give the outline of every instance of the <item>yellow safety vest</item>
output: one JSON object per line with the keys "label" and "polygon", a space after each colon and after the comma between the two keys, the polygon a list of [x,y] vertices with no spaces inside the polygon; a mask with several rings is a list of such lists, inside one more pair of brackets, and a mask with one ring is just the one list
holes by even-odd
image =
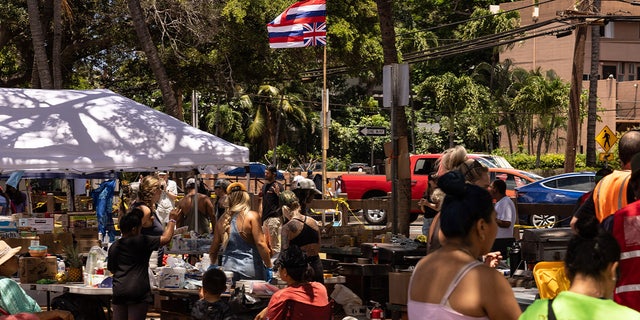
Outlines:
{"label": "yellow safety vest", "polygon": [[627,205],[627,189],[631,173],[629,170],[623,171],[616,170],[606,176],[598,183],[594,189],[593,196],[596,218],[601,222],[611,214]]}

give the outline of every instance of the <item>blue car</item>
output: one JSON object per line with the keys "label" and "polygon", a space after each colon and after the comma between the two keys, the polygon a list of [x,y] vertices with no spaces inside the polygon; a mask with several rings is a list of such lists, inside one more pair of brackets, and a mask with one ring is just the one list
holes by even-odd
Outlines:
{"label": "blue car", "polygon": [[[516,203],[521,224],[528,224],[537,227],[552,227],[558,224],[561,226],[568,226],[572,214],[580,197],[594,188],[595,184],[595,172],[575,172],[561,174],[545,178],[520,187],[515,188],[516,192]],[[560,218],[564,219],[560,224]]]}

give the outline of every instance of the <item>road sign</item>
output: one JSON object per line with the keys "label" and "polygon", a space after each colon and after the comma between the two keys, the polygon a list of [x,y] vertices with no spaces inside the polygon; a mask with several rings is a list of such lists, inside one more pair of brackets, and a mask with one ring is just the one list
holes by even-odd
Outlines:
{"label": "road sign", "polygon": [[614,132],[607,126],[605,126],[596,137],[596,142],[604,149],[605,153],[608,153],[612,146],[617,142],[617,138]]}
{"label": "road sign", "polygon": [[387,134],[387,129],[383,127],[359,127],[358,131],[360,135],[367,136],[386,136]]}
{"label": "road sign", "polygon": [[611,153],[600,153],[599,156],[599,160],[602,161],[612,161],[613,159],[613,154]]}

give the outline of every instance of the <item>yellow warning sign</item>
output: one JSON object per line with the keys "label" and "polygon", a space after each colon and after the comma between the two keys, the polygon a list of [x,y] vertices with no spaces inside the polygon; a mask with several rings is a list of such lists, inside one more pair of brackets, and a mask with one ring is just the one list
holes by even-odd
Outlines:
{"label": "yellow warning sign", "polygon": [[614,132],[610,130],[608,126],[605,126],[596,137],[595,139],[598,144],[604,149],[605,153],[608,153],[612,146],[617,142],[617,138]]}
{"label": "yellow warning sign", "polygon": [[611,153],[600,153],[599,156],[598,155],[600,161],[612,161],[613,159],[613,154]]}

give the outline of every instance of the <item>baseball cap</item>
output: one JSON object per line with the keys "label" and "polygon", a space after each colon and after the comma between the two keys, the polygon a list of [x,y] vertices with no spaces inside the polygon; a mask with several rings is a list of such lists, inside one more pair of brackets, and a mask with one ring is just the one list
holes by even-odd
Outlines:
{"label": "baseball cap", "polygon": [[296,189],[309,190],[314,190],[317,194],[321,194],[321,190],[320,192],[316,187],[314,182],[310,179],[304,178],[305,179],[301,179],[297,182],[297,186]]}
{"label": "baseball cap", "polygon": [[158,171],[158,175],[167,175],[167,171]]}
{"label": "baseball cap", "polygon": [[238,182],[233,182],[235,183],[231,183],[227,188],[227,193],[235,192],[236,191],[247,191],[246,187],[242,183]]}
{"label": "baseball cap", "polygon": [[196,180],[193,178],[189,178],[186,183],[186,188],[194,188],[196,184]]}
{"label": "baseball cap", "polygon": [[226,191],[226,190],[230,183],[228,180],[224,179],[219,179],[215,181],[214,188],[221,188]]}

